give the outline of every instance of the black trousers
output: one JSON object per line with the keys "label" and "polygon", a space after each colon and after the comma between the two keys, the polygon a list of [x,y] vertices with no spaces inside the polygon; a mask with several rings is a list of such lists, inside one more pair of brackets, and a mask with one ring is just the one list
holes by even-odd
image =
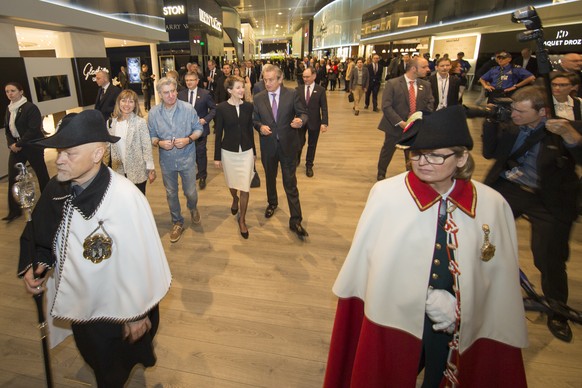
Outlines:
{"label": "black trousers", "polygon": [[71,324],[76,344],[84,360],[94,371],[99,388],[123,388],[134,366],[139,363],[147,367],[155,365],[156,360],[153,350],[152,342],[159,325],[159,309],[157,305],[148,315],[153,327],[140,340],[132,344],[122,339],[123,324],[103,322],[97,322],[82,324]]}
{"label": "black trousers", "polygon": [[302,221],[302,215],[297,186],[296,171],[296,154],[289,155],[285,155],[278,141],[276,149],[270,149],[261,148],[261,158],[265,173],[268,204],[278,206],[278,198],[276,184],[279,162],[281,167],[283,182],[283,186],[286,193],[290,214],[290,225],[297,223]]}
{"label": "black trousers", "polygon": [[400,137],[386,131],[385,132],[385,138],[384,142],[380,151],[378,165],[378,175],[385,176],[389,164],[396,150],[396,145]]}
{"label": "black trousers", "polygon": [[536,268],[540,271],[543,293],[547,297],[566,303],[568,298],[568,283],[566,269],[566,265],[569,255],[569,240],[572,222],[567,222],[557,219],[543,204],[540,195],[525,190],[520,186],[505,179],[500,178],[490,186],[503,196],[509,204],[515,218],[525,216],[532,226],[531,237],[531,248]]}
{"label": "black trousers", "polygon": [[444,377],[443,374],[446,368],[446,362],[448,357],[449,349],[448,343],[452,340],[452,335],[442,332],[437,332],[432,329],[433,322],[425,315],[422,343],[422,350],[419,365],[419,374],[424,368],[424,376],[422,388],[438,388]]}
{"label": "black trousers", "polygon": [[[9,215],[16,215],[21,214],[21,208],[19,203],[13,197],[11,189],[16,181],[16,177],[19,172],[15,167],[15,164],[20,162],[25,164],[28,162],[36,174],[38,180],[40,191],[42,192],[50,179],[44,159],[44,150],[38,148],[25,146],[17,153],[10,151],[9,155],[8,166],[9,185],[8,186],[8,201]],[[37,192],[37,200],[39,196]]]}
{"label": "black trousers", "polygon": [[151,93],[149,89],[142,89],[142,91],[144,99],[144,106],[145,110],[151,110]]}
{"label": "black trousers", "polygon": [[365,106],[369,106],[370,100],[370,95],[372,95],[373,108],[378,110],[378,96],[380,85],[379,83],[371,84],[371,82],[366,92],[365,99]]}
{"label": "black trousers", "polygon": [[302,151],[306,142],[306,136],[307,138],[308,147],[307,150],[305,167],[313,167],[317,144],[320,133],[320,129],[314,130],[308,130],[306,126],[298,129],[300,140],[300,148],[297,160],[300,161],[301,157]]}
{"label": "black trousers", "polygon": [[196,141],[196,158],[197,170],[196,179],[207,178],[207,136],[200,136]]}

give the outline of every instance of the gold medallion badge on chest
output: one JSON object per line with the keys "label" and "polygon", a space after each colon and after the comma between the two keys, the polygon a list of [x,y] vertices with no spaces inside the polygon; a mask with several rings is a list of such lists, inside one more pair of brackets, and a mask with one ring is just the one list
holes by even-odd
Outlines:
{"label": "gold medallion badge on chest", "polygon": [[[88,260],[89,260],[95,264],[97,264],[111,257],[112,249],[112,240],[103,226],[103,221],[99,221],[99,225],[89,236],[85,238],[83,245],[83,257]],[[96,233],[100,228],[104,234]]]}

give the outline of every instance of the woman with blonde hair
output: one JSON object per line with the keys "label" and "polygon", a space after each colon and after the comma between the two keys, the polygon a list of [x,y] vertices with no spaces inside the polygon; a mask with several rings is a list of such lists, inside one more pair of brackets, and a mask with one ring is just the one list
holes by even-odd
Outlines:
{"label": "woman with blonde hair", "polygon": [[123,90],[118,96],[112,117],[108,122],[108,129],[111,135],[121,137],[118,142],[110,145],[110,151],[111,169],[125,176],[131,181],[145,194],[147,181],[152,183],[156,177],[150,137],[146,122],[141,113],[138,100],[138,95],[132,90]]}

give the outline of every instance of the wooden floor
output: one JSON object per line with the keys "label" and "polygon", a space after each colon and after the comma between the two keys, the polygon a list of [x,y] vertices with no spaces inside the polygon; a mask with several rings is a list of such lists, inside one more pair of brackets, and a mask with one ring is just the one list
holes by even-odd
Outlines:
{"label": "wooden floor", "polygon": [[[247,221],[251,237],[246,241],[240,237],[235,219],[230,213],[230,197],[221,172],[210,163],[207,189],[199,192],[199,206],[203,225],[188,228],[179,243],[169,243],[170,218],[161,178],[147,187],[148,195],[173,274],[172,288],[161,304],[161,325],[156,340],[157,366],[146,371],[137,368],[127,387],[318,387],[322,385],[336,304],[331,288],[350,246],[351,240],[369,191],[376,179],[376,164],[384,134],[376,129],[382,114],[364,110],[355,118],[344,91],[327,92],[331,115],[329,132],[321,134],[312,178],[306,178],[303,161],[297,174],[305,227],[311,235],[306,242],[299,241],[288,229],[288,209],[279,177],[279,208],[272,219],[266,220],[263,215],[266,204],[265,186],[251,190],[250,205]],[[0,387],[43,387],[44,374],[34,304],[15,275],[18,253],[18,239],[25,222],[21,219],[10,224],[0,223]],[[545,326],[545,318],[536,313],[527,313],[530,345],[524,352],[529,385],[533,387],[582,387],[582,329],[573,325],[574,341],[569,345],[553,338]],[[95,386],[91,371],[85,366],[70,338],[51,352],[56,387],[80,387]],[[569,271],[572,306],[582,310],[582,226],[578,223],[573,230]],[[535,284],[539,284],[539,275],[533,266],[529,246],[529,226],[521,220],[519,226],[521,266]],[[472,122],[477,168],[475,178],[481,181],[490,164],[481,157],[479,121]],[[404,170],[402,155],[396,155],[387,173],[391,176]],[[54,152],[46,154],[50,172],[54,172]],[[8,185],[3,179],[0,188],[3,199]],[[6,214],[6,202],[0,202],[0,215]],[[264,180],[263,168],[257,162],[257,169]],[[214,150],[212,136],[209,140],[209,150]]]}

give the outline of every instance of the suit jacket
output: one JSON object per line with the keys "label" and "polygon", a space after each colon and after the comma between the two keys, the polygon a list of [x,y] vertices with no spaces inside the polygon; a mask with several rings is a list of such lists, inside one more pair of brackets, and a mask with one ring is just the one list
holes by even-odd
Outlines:
{"label": "suit jacket", "polygon": [[[451,76],[449,75],[447,84],[448,88],[447,93],[447,107],[459,104],[459,91],[461,80],[457,77]],[[436,73],[428,78],[431,85],[431,88],[434,101],[434,108],[436,109],[439,104],[439,95],[437,75]]]}
{"label": "suit jacket", "polygon": [[305,126],[306,126],[308,130],[320,130],[321,124],[328,125],[328,112],[326,91],[322,86],[312,83],[310,91],[311,91],[309,103],[307,103],[305,97],[306,85],[301,85],[296,88],[299,97],[301,101],[307,108],[308,120]]}
{"label": "suit jacket", "polygon": [[226,81],[226,76],[221,72],[215,78],[214,98],[217,104],[227,100],[229,97],[228,93],[224,85],[225,79]]}
{"label": "suit jacket", "polygon": [[[530,56],[530,58],[525,69],[536,76],[537,78],[538,72],[537,57]],[[516,66],[523,67],[524,58],[522,56],[518,56],[512,63]]]}
{"label": "suit jacket", "polygon": [[[362,86],[364,89],[368,89],[370,82],[370,76],[368,70],[366,66],[363,66],[362,69],[363,74],[362,75]],[[357,66],[354,66],[354,67],[351,74],[350,85],[350,90],[354,90],[355,85],[356,80],[357,82],[358,70]]]}
{"label": "suit jacket", "polygon": [[[298,94],[295,89],[289,89],[281,85],[279,101],[277,113],[277,118],[273,117],[269,93],[266,89],[255,95],[254,100],[254,112],[253,116],[254,128],[259,132],[260,138],[261,149],[273,151],[277,148],[277,137],[285,155],[290,156],[295,155],[300,146],[298,130],[291,127],[291,123],[294,118],[299,117],[305,124],[308,120],[307,111]],[[272,132],[270,135],[264,135],[260,134],[260,129],[262,125],[269,126]]]}
{"label": "suit jacket", "polygon": [[380,63],[377,64],[377,70],[376,75],[374,72],[374,68],[373,63],[366,66],[368,68],[369,78],[369,87],[371,88],[376,85],[380,85],[381,81],[382,81],[383,65]]}
{"label": "suit jacket", "polygon": [[99,88],[95,104],[95,109],[101,112],[105,120],[108,120],[111,116],[114,110],[116,100],[121,91],[121,89],[117,87],[110,83],[102,99],[101,97],[103,93],[103,89]]}
{"label": "suit jacket", "polygon": [[6,133],[6,138],[8,147],[14,143],[18,147],[22,147],[32,140],[40,138],[43,138],[42,127],[42,117],[37,106],[29,101],[27,101],[17,110],[15,121],[15,125],[20,136],[20,140],[13,137],[9,127],[10,117],[10,113],[8,109],[6,111],[4,125]]}
{"label": "suit jacket", "polygon": [[[204,119],[206,123],[203,127],[203,132],[202,136],[207,136],[210,134],[210,130],[209,123],[214,119],[216,111],[216,105],[210,91],[204,89],[199,86],[197,89],[196,100],[194,104],[194,107],[200,119]],[[185,88],[178,93],[178,99],[183,100],[181,101],[189,102],[189,89]]]}
{"label": "suit jacket", "polygon": [[129,87],[129,82],[128,75],[125,73],[121,71],[118,74],[118,80],[120,84],[121,89],[128,89]]}
{"label": "suit jacket", "polygon": [[214,78],[212,83],[209,83],[207,77],[210,76],[210,70],[208,70],[208,73],[204,79],[206,86],[207,89],[210,90],[215,91],[217,86],[218,85],[217,80],[219,76],[223,75],[223,74],[218,68],[214,68]]}
{"label": "suit jacket", "polygon": [[[570,148],[565,147],[561,136],[551,133],[544,128],[545,135],[540,142],[537,164],[539,183],[538,193],[547,209],[558,219],[568,222],[572,221],[577,217],[576,206],[576,200],[578,189],[578,178],[575,171],[577,161],[579,165],[582,161],[582,146]],[[519,133],[519,128],[511,123],[495,123],[488,120],[484,123],[482,136],[483,144],[483,156],[487,159],[495,158],[495,162],[486,177],[484,183],[490,185],[500,178],[500,174],[508,169],[507,162]]]}
{"label": "suit jacket", "polygon": [[[109,144],[110,149],[111,167],[114,171],[126,175],[128,179],[134,183],[142,183],[148,179],[147,169],[154,169],[154,165],[151,141],[146,121],[134,114],[128,119],[128,125],[125,137],[125,163],[122,162],[119,147],[119,143]],[[108,125],[109,132],[113,135],[114,129]],[[116,121],[116,119],[111,120]]]}
{"label": "suit jacket", "polygon": [[[389,131],[393,134],[398,136],[402,133],[402,129],[397,124],[402,121],[406,121],[410,112],[408,86],[404,76],[391,79],[386,83],[382,98],[382,107],[383,115],[378,128],[384,132]],[[434,110],[434,100],[431,89],[431,83],[417,78],[416,111],[428,111],[430,112]]]}

